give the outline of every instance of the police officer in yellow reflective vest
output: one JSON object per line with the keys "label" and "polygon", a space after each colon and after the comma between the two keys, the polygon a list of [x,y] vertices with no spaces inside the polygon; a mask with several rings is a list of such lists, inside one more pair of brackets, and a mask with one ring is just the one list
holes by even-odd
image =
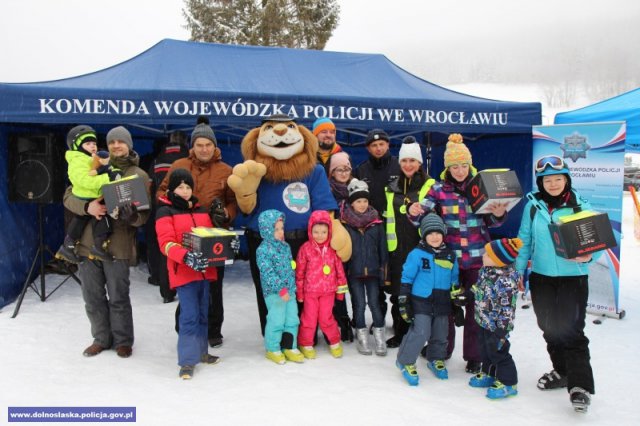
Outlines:
{"label": "police officer in yellow reflective vest", "polygon": [[420,237],[417,229],[408,219],[406,215],[408,208],[412,203],[422,201],[435,181],[422,168],[423,159],[420,147],[413,137],[407,137],[403,141],[399,154],[399,160],[401,172],[397,179],[391,182],[385,189],[387,205],[383,216],[386,222],[386,229],[389,257],[388,279],[385,283],[384,291],[390,294],[394,336],[387,340],[387,346],[391,348],[398,347],[408,330],[408,324],[401,318],[398,307],[398,297],[401,284],[402,267],[409,252],[418,244]]}

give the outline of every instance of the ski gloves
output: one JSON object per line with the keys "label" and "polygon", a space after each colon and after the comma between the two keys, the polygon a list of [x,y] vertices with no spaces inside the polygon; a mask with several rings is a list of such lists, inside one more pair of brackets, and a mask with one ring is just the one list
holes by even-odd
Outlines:
{"label": "ski gloves", "polygon": [[411,299],[410,295],[405,295],[398,296],[398,306],[400,315],[404,321],[408,323],[412,323],[414,315],[413,310],[411,304]]}
{"label": "ski gloves", "polygon": [[188,251],[185,255],[183,259],[184,264],[196,271],[201,272],[205,271],[208,266],[208,259],[201,254]]}
{"label": "ski gloves", "polygon": [[210,209],[210,215],[212,222],[214,226],[219,228],[223,226],[228,220],[228,218],[225,213],[223,201],[219,198],[215,198],[212,202]]}
{"label": "ski gloves", "polygon": [[464,307],[466,304],[468,300],[465,290],[463,288],[454,285],[452,288],[450,293],[452,301],[454,305],[460,307]]}

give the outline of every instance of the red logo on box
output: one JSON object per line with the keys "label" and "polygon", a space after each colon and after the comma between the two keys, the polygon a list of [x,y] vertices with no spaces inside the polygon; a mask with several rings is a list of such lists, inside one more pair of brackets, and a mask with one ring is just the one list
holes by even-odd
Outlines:
{"label": "red logo on box", "polygon": [[219,242],[218,242],[213,245],[212,250],[214,254],[219,255],[223,252],[224,248],[223,244]]}

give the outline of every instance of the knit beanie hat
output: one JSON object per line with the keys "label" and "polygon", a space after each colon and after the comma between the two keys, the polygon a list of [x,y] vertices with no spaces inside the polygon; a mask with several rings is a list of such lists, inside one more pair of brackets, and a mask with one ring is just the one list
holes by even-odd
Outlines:
{"label": "knit beanie hat", "polygon": [[370,197],[369,189],[367,183],[361,180],[355,178],[350,181],[347,187],[348,193],[348,202],[351,203],[360,198],[366,198],[368,201]]}
{"label": "knit beanie hat", "polygon": [[488,256],[495,262],[498,267],[506,266],[514,262],[523,243],[521,239],[517,238],[503,238],[491,241],[485,245],[485,249]]}
{"label": "knit beanie hat", "polygon": [[316,137],[321,131],[326,130],[336,130],[336,128],[334,124],[329,118],[325,117],[321,117],[316,120],[313,124],[312,128],[312,132]]}
{"label": "knit beanie hat", "polygon": [[194,141],[198,138],[202,137],[208,139],[213,142],[214,145],[217,146],[217,141],[213,129],[209,125],[209,121],[208,117],[204,116],[199,116],[197,122],[197,124],[194,129],[191,135],[191,145],[193,145]]}
{"label": "knit beanie hat", "polygon": [[429,213],[422,219],[420,223],[420,227],[421,237],[424,238],[431,232],[437,232],[441,233],[444,237],[446,234],[446,227],[441,217],[434,213]]}
{"label": "knit beanie hat", "polygon": [[403,140],[399,153],[399,161],[400,161],[406,158],[411,158],[416,160],[422,164],[423,163],[423,159],[420,147],[415,138],[411,136],[406,136]]}
{"label": "knit beanie hat", "polygon": [[461,134],[455,133],[449,135],[444,156],[444,163],[445,169],[452,165],[463,164],[467,164],[472,165],[472,157],[470,151],[463,142],[463,138]]}
{"label": "knit beanie hat", "polygon": [[122,126],[118,126],[110,130],[107,134],[107,144],[108,144],[116,140],[125,143],[128,147],[130,151],[133,150],[133,145],[132,138],[130,132],[126,128]]}
{"label": "knit beanie hat", "polygon": [[97,138],[95,130],[91,127],[86,125],[79,125],[74,127],[68,132],[67,137],[67,143],[69,150],[79,150],[84,142],[92,141],[97,142]]}
{"label": "knit beanie hat", "polygon": [[192,176],[189,171],[183,168],[178,168],[171,172],[171,174],[169,178],[168,191],[172,193],[179,185],[183,182],[188,185],[194,190],[194,181]]}
{"label": "knit beanie hat", "polygon": [[350,162],[349,155],[345,152],[341,151],[334,154],[330,157],[329,170],[329,175],[331,176],[335,170],[335,169],[343,167],[347,167],[352,170],[352,167]]}
{"label": "knit beanie hat", "polygon": [[390,143],[390,139],[388,135],[384,130],[380,129],[373,129],[368,132],[365,143],[366,145],[367,146],[374,142],[378,140],[384,140]]}

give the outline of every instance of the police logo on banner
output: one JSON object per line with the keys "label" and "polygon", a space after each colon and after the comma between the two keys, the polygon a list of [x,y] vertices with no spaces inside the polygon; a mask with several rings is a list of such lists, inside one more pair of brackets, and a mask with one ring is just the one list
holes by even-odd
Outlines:
{"label": "police logo on banner", "polygon": [[575,163],[580,158],[587,158],[587,151],[592,148],[587,142],[587,137],[576,132],[564,138],[564,143],[560,145],[560,148],[563,152],[563,158],[569,158]]}

